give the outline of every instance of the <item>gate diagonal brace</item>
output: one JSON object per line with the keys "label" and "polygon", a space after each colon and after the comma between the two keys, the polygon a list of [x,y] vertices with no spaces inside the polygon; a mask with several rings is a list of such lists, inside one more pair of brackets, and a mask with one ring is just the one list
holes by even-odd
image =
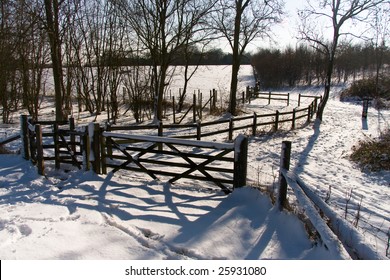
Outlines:
{"label": "gate diagonal brace", "polygon": [[121,169],[122,168],[133,162],[134,163],[144,172],[146,173],[155,180],[159,180],[158,179],[152,172],[147,169],[136,159],[131,155],[124,149],[120,147],[120,145],[115,142],[115,141],[111,139],[111,141],[115,148],[116,148],[122,152],[128,159],[127,161],[123,163],[119,166],[115,168],[112,172],[114,173]]}
{"label": "gate diagonal brace", "polygon": [[[215,160],[207,160],[199,164],[197,164],[178,150],[176,147],[171,144],[167,143],[165,143],[171,150],[177,152],[180,157],[181,157],[190,164],[191,168],[189,169],[185,172],[169,180],[170,184],[185,176],[197,170],[203,174],[206,178],[213,182],[218,186],[226,193],[230,193],[231,191],[225,186],[221,183],[214,179],[204,168],[204,166],[210,163]],[[231,151],[224,151],[220,153],[216,156],[218,157],[222,156],[230,152]]]}
{"label": "gate diagonal brace", "polygon": [[65,137],[61,134],[59,134],[59,135],[61,139],[64,144],[64,145],[72,159],[73,163],[81,170],[81,166],[77,160],[77,159],[74,154],[74,153],[69,146],[66,141]]}

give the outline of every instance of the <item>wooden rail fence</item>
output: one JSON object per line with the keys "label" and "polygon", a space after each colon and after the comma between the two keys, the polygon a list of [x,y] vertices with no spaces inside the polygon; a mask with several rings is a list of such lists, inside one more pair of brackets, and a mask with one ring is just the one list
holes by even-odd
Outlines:
{"label": "wooden rail fence", "polygon": [[[113,155],[111,150],[122,151],[118,148],[136,140],[128,137],[140,137],[135,134],[137,130],[142,130],[142,134],[154,134],[149,131],[155,131],[154,135],[164,140],[175,138],[183,140],[194,139],[199,140],[188,143],[198,143],[204,138],[222,134],[226,134],[228,140],[232,141],[235,137],[235,132],[256,135],[259,128],[267,126],[271,126],[274,131],[279,130],[282,123],[291,123],[291,128],[295,129],[297,120],[304,119],[309,122],[317,109],[317,98],[314,98],[311,104],[304,108],[295,108],[290,112],[279,112],[264,114],[256,114],[206,122],[197,121],[197,122],[183,125],[175,124],[166,125],[161,122],[155,125],[119,126],[115,126],[108,124],[103,128],[96,124],[92,124],[88,127],[83,127],[76,130],[73,117],[69,122],[60,122],[46,121],[34,122],[25,115],[21,116],[21,125],[22,153],[24,158],[30,160],[37,165],[39,174],[45,174],[45,161],[54,161],[55,168],[60,168],[61,164],[70,164],[80,169],[88,170],[91,165],[95,172],[100,173],[106,159],[106,154]],[[154,138],[155,144],[161,152],[163,146],[174,150],[172,142],[168,144]],[[125,136],[115,138],[111,133],[120,134]],[[222,184],[227,182],[222,180],[220,183],[214,182],[222,188]],[[188,161],[192,161],[191,156],[187,155]],[[18,138],[13,136],[12,141]],[[236,186],[238,184],[233,182],[232,185]],[[110,139],[103,141],[104,137]],[[125,155],[123,151],[121,157]],[[183,142],[179,141],[176,145]],[[208,175],[203,174],[209,179]]]}
{"label": "wooden rail fence", "polygon": [[301,108],[295,108],[291,111],[287,112],[281,112],[277,110],[273,113],[263,114],[254,114],[245,116],[233,117],[225,119],[207,122],[202,122],[199,120],[196,122],[188,124],[163,124],[163,122],[159,122],[158,124],[144,125],[136,125],[126,126],[112,125],[108,124],[106,130],[111,132],[116,131],[132,131],[149,130],[154,131],[155,135],[160,137],[167,136],[175,138],[192,139],[202,140],[204,138],[222,134],[226,135],[229,141],[233,140],[234,136],[234,132],[239,131],[243,132],[249,130],[251,135],[255,136],[261,127],[272,126],[273,131],[279,131],[281,124],[287,123],[291,123],[291,129],[295,129],[298,120],[305,119],[307,123],[313,118],[318,106],[317,99],[316,97],[307,107]]}
{"label": "wooden rail fence", "polygon": [[335,256],[339,256],[343,259],[368,259],[373,260],[384,259],[368,244],[364,241],[364,237],[344,219],[340,218],[337,213],[333,210],[319,197],[314,192],[314,191],[295,174],[290,171],[291,141],[284,141],[282,144],[282,151],[281,156],[279,177],[278,206],[281,211],[288,205],[287,195],[289,186],[291,188],[299,204],[304,210],[306,215],[318,233],[325,247]]}

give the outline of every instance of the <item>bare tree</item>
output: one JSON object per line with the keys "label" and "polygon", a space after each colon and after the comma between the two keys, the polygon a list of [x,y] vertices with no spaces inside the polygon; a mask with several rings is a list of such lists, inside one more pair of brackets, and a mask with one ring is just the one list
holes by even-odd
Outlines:
{"label": "bare tree", "polygon": [[233,53],[232,74],[230,92],[230,97],[229,112],[236,116],[236,98],[238,82],[238,73],[240,68],[241,60],[245,52],[247,46],[255,39],[269,37],[271,28],[275,23],[279,22],[282,14],[283,2],[280,0],[271,0],[267,1],[259,0],[219,0],[219,4],[214,21],[217,30],[222,33],[227,40],[231,48]]}
{"label": "bare tree", "polygon": [[[374,8],[386,2],[386,0],[322,0],[316,2],[317,6],[314,5],[311,0],[308,0],[306,8],[299,11],[302,23],[300,33],[302,39],[308,41],[315,48],[323,53],[326,58],[326,73],[325,86],[323,98],[319,105],[317,115],[317,119],[322,121],[325,107],[329,98],[330,90],[336,55],[340,41],[340,37],[345,36],[361,37],[362,34],[353,33],[349,24],[360,22],[366,22],[370,15],[374,10]],[[315,27],[323,25],[317,23],[322,21],[329,24],[331,33],[331,39],[327,40],[322,30],[319,30]],[[344,28],[349,28],[345,32]]]}
{"label": "bare tree", "polygon": [[45,22],[51,50],[51,56],[53,73],[55,93],[55,112],[57,121],[61,121],[67,118],[67,115],[69,108],[65,108],[64,103],[64,95],[65,97],[64,88],[63,71],[62,54],[60,34],[60,5],[61,3],[57,0],[44,0],[44,4],[46,13]]}
{"label": "bare tree", "polygon": [[14,64],[16,60],[15,55],[16,47],[16,43],[12,35],[14,32],[13,28],[15,24],[12,14],[12,1],[5,1],[0,1],[0,100],[2,107],[2,117],[3,123],[7,123],[10,121],[11,107],[10,101],[12,96],[17,96],[11,93],[12,88],[11,85],[15,79],[15,74],[16,70]]}
{"label": "bare tree", "polygon": [[384,61],[384,57],[386,49],[386,40],[390,34],[390,26],[389,28],[390,20],[390,0],[387,4],[382,7],[376,6],[373,15],[373,20],[369,21],[374,31],[373,44],[375,48],[376,76],[375,74],[376,89],[375,96],[378,96],[379,88],[380,71],[383,65]]}
{"label": "bare tree", "polygon": [[154,115],[155,121],[163,119],[163,95],[166,88],[169,83],[170,77],[168,69],[173,61],[175,53],[191,40],[196,39],[198,32],[202,31],[205,26],[204,17],[210,12],[213,7],[215,0],[205,0],[201,1],[197,0],[157,0],[153,1],[147,0],[111,0],[122,11],[127,22],[142,44],[142,48],[144,53],[150,56],[153,72],[152,77],[152,81],[154,93]]}

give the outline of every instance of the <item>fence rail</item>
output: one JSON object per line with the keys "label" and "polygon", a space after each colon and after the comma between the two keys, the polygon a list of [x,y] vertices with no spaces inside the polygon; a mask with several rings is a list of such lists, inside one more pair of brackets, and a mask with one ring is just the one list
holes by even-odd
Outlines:
{"label": "fence rail", "polygon": [[3,145],[4,145],[19,139],[21,138],[20,133],[16,134],[15,134],[5,138],[5,139],[0,140],[0,146]]}
{"label": "fence rail", "polygon": [[[273,130],[276,131],[280,129],[280,124],[287,123],[291,123],[291,129],[295,129],[298,120],[306,118],[308,123],[313,117],[317,109],[317,99],[314,99],[308,107],[300,108],[295,108],[291,111],[287,112],[281,112],[277,110],[273,113],[265,114],[256,114],[225,119],[213,121],[205,122],[198,121],[194,123],[186,124],[163,124],[163,122],[159,122],[158,124],[146,125],[125,126],[107,125],[106,130],[111,132],[118,131],[129,131],[150,130],[155,131],[155,135],[162,137],[167,136],[176,138],[193,139],[202,140],[202,138],[223,134],[226,134],[228,140],[233,140],[235,131],[244,131],[251,130],[251,135],[255,136],[259,128],[268,126],[272,126]],[[187,128],[185,135],[179,133]]]}
{"label": "fence rail", "polygon": [[[337,213],[330,208],[326,203],[313,192],[311,187],[306,184],[295,174],[289,171],[290,166],[291,146],[291,142],[285,140],[282,144],[282,152],[279,179],[279,186],[278,201],[279,209],[282,210],[287,206],[287,188],[290,187],[293,191],[298,202],[304,209],[311,223],[315,228],[320,236],[326,248],[336,256],[340,256],[345,259],[351,258],[356,259],[363,259],[376,260],[384,259],[368,244],[364,241],[364,237],[353,227],[345,220],[339,217]],[[326,223],[324,216],[328,220]]]}

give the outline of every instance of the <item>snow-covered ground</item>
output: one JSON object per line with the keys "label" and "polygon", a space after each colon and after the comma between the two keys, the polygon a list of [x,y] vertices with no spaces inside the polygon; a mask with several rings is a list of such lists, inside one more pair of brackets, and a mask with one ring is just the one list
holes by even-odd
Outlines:
{"label": "snow-covered ground", "polygon": [[[390,222],[390,172],[370,173],[361,171],[348,159],[352,146],[357,144],[358,140],[378,136],[381,131],[390,126],[390,112],[370,108],[367,123],[361,121],[361,104],[341,103],[336,96],[340,89],[335,87],[321,126],[317,126],[313,123],[292,131],[287,130],[250,138],[248,156],[248,187],[236,190],[228,196],[208,184],[180,182],[172,186],[164,181],[151,181],[146,175],[121,171],[114,174],[98,175],[89,172],[73,171],[66,173],[53,170],[51,166],[47,167],[48,177],[37,176],[36,168],[17,155],[0,155],[0,259],[338,259],[342,256],[333,255],[320,244],[316,244],[308,236],[303,223],[292,213],[279,212],[272,204],[268,194],[257,190],[250,186],[272,192],[277,177],[282,140],[292,141],[292,155],[291,170],[297,174],[323,198],[330,192],[329,204],[344,218],[347,193],[353,190],[353,196],[348,206],[347,220],[353,222],[356,216],[358,203],[362,197],[362,207],[358,227],[368,241],[382,257],[386,255]],[[283,109],[288,110],[296,106],[298,93],[320,95],[321,88],[291,89],[292,104],[288,107],[280,102],[268,107],[264,100],[255,100],[243,109],[248,113],[261,113],[265,110]],[[211,88],[212,73],[207,74],[203,69],[198,83],[194,81],[193,89]],[[18,127],[1,125],[0,136],[13,133]],[[228,77],[228,69],[218,69],[219,75]],[[224,141],[227,135],[216,136],[211,140]],[[249,78],[242,78],[242,88],[249,84]],[[249,76],[252,70],[247,67],[242,75]]]}

